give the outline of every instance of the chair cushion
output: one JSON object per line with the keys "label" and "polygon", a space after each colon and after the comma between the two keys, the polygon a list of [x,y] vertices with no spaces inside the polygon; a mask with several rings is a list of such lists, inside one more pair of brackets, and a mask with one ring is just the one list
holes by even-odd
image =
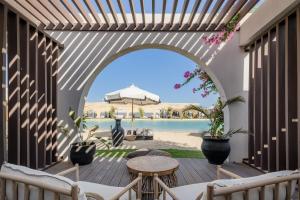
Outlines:
{"label": "chair cushion", "polygon": [[[103,198],[105,200],[110,199],[115,195],[122,191],[124,188],[125,187],[121,187],[109,186],[96,183],[87,182],[83,181],[79,181],[78,184],[81,189],[87,193],[93,193],[97,194]],[[128,198],[128,192],[127,192],[119,199],[122,200],[127,200]],[[136,197],[135,192],[132,192],[132,200],[136,199]]]}
{"label": "chair cushion", "polygon": [[[188,199],[192,200],[196,199],[203,191],[205,193],[206,191],[208,182],[204,182],[204,183],[191,184],[189,185],[181,186],[169,189],[175,194],[178,199],[183,200],[188,200]],[[167,193],[167,200],[172,200],[171,195],[170,197]],[[162,196],[163,195],[160,195],[160,199],[163,199]]]}
{"label": "chair cushion", "polygon": [[[247,178],[233,179],[222,179],[214,181],[213,182],[215,186],[215,188],[222,187],[228,187],[246,184],[248,183],[255,182],[272,178],[287,176],[292,175],[300,172],[296,171],[284,170],[286,171],[281,171],[269,173],[257,176]],[[269,185],[265,187],[265,198],[266,200],[270,200],[274,199],[273,196],[273,191],[274,185]],[[250,190],[249,195],[249,199],[256,200],[260,199],[259,198],[259,192],[258,188],[255,188]],[[280,200],[284,200],[286,196],[286,190],[284,185],[280,183],[279,192],[280,196],[279,198]],[[232,195],[232,199],[234,200],[243,199],[243,195],[242,192],[237,192]],[[295,192],[296,182],[296,180],[292,182],[292,194]]]}
{"label": "chair cushion", "polygon": [[[6,163],[4,164],[3,164],[1,168],[1,172],[4,173],[31,179],[32,180],[36,181],[40,181],[42,183],[46,183],[57,186],[61,188],[67,189],[71,189],[72,185],[76,183],[71,180],[62,176],[53,175],[42,171],[31,169],[27,167]],[[38,199],[38,189],[34,186],[30,187],[30,200],[37,199]],[[8,199],[11,199],[13,190],[12,189],[12,183],[11,181],[7,181],[6,186],[6,192]],[[23,199],[24,195],[24,184],[19,184],[18,182],[18,195],[19,199]],[[54,193],[49,191],[45,191],[44,196],[45,200],[53,200],[54,198]],[[84,191],[80,190],[79,196],[79,200],[86,200],[85,196]],[[71,199],[67,197],[62,195],[60,199]]]}

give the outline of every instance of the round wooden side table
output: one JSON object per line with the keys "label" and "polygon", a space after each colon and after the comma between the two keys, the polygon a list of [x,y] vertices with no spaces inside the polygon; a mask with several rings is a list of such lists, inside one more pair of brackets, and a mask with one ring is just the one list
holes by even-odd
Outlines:
{"label": "round wooden side table", "polygon": [[154,174],[158,174],[158,177],[169,187],[173,187],[177,186],[177,178],[175,173],[179,166],[178,161],[172,158],[163,156],[142,156],[134,158],[127,161],[127,167],[132,181],[138,176],[138,173],[142,173],[143,177],[142,192],[142,199],[147,200],[154,199],[154,185],[153,180]]}

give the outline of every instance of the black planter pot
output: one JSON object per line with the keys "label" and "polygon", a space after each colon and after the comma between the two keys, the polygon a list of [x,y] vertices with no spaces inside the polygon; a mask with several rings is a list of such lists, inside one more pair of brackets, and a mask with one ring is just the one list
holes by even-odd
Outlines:
{"label": "black planter pot", "polygon": [[112,130],[112,143],[114,147],[116,147],[122,144],[123,143],[124,135],[124,130],[121,126],[121,119],[116,119],[116,121],[115,119],[116,123],[115,127]]}
{"label": "black planter pot", "polygon": [[223,164],[229,155],[230,151],[230,148],[229,139],[217,139],[209,137],[203,137],[203,141],[201,147],[203,153],[208,160],[208,161],[210,164],[219,165]]}
{"label": "black planter pot", "polygon": [[96,144],[93,142],[89,142],[91,143],[75,143],[71,144],[70,155],[70,159],[73,164],[77,164],[82,165],[90,164],[93,160],[96,150]]}

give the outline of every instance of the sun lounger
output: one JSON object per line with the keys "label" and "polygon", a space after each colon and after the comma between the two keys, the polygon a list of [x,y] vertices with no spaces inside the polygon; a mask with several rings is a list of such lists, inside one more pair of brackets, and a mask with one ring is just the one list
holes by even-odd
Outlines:
{"label": "sun lounger", "polygon": [[[91,199],[98,200],[114,200],[141,199],[141,186],[142,176],[141,174],[133,181],[125,187],[118,187],[108,186],[96,183],[79,181],[79,169],[78,165],[55,175],[50,174],[42,171],[35,170],[22,166],[5,163],[2,165],[0,175],[1,184],[0,199],[17,200],[21,200],[25,199],[32,200],[55,200],[59,199],[68,200],[87,200]],[[73,172],[76,172],[76,182],[62,176]],[[136,186],[138,192],[136,194],[131,190]]]}
{"label": "sun lounger", "polygon": [[[246,199],[251,200],[290,200],[295,194],[297,182],[298,182],[298,194],[299,192],[299,185],[300,175],[299,171],[280,171],[247,178],[242,178],[239,176],[220,167],[216,170],[219,178],[221,173],[234,179],[222,179],[211,182],[207,182],[182,186],[173,188],[169,188],[155,175],[155,189],[156,199],[179,200],[211,200],[215,199],[220,200],[242,200]],[[163,190],[160,196],[158,190],[159,186]]]}

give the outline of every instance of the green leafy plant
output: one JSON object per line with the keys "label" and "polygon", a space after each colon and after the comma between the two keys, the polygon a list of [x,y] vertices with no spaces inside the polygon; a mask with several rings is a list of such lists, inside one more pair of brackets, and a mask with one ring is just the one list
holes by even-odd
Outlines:
{"label": "green leafy plant", "polygon": [[145,113],[143,108],[139,108],[139,114],[141,118],[144,118]]}
{"label": "green leafy plant", "polygon": [[[98,125],[95,125],[89,129],[88,130],[86,116],[78,116],[74,110],[70,107],[68,113],[68,115],[71,119],[78,135],[79,140],[80,140],[79,144],[82,145],[88,144],[90,139],[94,136],[99,127]],[[66,126],[60,126],[58,127],[59,129],[64,135],[69,137],[70,133],[70,130],[68,125],[64,125]],[[110,141],[100,137],[97,137],[97,141],[101,142],[104,145],[109,149],[111,145]],[[83,135],[85,132],[87,132],[87,135],[85,139]]]}
{"label": "green leafy plant", "polygon": [[173,110],[173,108],[172,107],[168,107],[167,110],[167,116],[168,118],[172,118]]}
{"label": "green leafy plant", "polygon": [[239,102],[245,102],[245,101],[242,96],[239,96],[232,98],[224,102],[223,103],[219,97],[214,107],[210,110],[206,109],[196,105],[190,105],[184,108],[184,112],[192,110],[197,111],[203,114],[206,118],[210,120],[210,124],[209,133],[212,138],[228,138],[235,134],[239,132],[243,132],[242,129],[230,130],[226,133],[224,131],[224,115],[223,111],[226,106]]}
{"label": "green leafy plant", "polygon": [[111,107],[108,113],[110,119],[111,118],[115,118],[116,116],[115,111],[116,113],[116,110],[114,106],[111,106]]}

